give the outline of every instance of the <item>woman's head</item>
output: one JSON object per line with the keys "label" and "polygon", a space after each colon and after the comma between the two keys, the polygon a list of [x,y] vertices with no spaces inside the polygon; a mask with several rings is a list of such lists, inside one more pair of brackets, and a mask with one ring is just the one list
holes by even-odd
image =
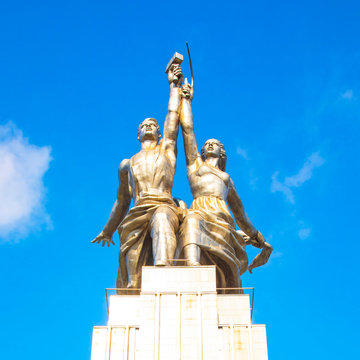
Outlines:
{"label": "woman's head", "polygon": [[205,143],[201,150],[201,156],[204,162],[207,158],[211,157],[215,157],[219,158],[219,163],[218,161],[219,168],[220,170],[225,171],[226,163],[227,158],[226,153],[224,146],[219,140],[215,139],[208,139]]}

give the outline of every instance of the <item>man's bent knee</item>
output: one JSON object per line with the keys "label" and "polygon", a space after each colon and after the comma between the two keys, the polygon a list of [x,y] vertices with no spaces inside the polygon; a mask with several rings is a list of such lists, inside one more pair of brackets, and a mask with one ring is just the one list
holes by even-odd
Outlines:
{"label": "man's bent knee", "polygon": [[167,207],[162,206],[157,209],[153,215],[151,219],[150,224],[151,228],[155,225],[159,225],[164,228],[168,227],[172,227],[175,232],[179,224],[179,221],[177,216],[173,210]]}

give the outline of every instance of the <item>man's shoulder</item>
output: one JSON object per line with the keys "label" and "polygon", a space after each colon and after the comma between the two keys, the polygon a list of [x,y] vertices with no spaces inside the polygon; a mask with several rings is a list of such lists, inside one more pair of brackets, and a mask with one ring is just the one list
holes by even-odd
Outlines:
{"label": "man's shoulder", "polygon": [[167,153],[168,154],[175,154],[176,152],[176,140],[162,138],[159,142],[158,146],[160,150]]}
{"label": "man's shoulder", "polygon": [[128,170],[128,169],[130,165],[130,160],[132,159],[123,159],[120,164],[119,167],[119,172],[125,171]]}

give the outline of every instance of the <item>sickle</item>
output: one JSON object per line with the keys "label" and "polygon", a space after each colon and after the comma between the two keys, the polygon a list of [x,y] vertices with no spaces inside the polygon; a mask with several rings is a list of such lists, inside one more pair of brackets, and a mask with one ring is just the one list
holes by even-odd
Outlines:
{"label": "sickle", "polygon": [[192,63],[190,53],[188,42],[186,42],[187,49],[188,53],[189,61],[191,73],[191,86],[193,89],[194,84],[194,80],[193,71]]}

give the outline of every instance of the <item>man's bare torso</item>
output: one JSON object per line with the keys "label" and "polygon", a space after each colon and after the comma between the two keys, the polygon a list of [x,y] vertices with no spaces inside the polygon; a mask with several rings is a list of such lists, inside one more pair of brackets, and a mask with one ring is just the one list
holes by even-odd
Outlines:
{"label": "man's bare torso", "polygon": [[129,161],[128,170],[129,182],[134,200],[138,200],[144,193],[171,195],[175,170],[175,162],[170,159],[167,153],[160,144],[151,150],[142,150],[133,156]]}

